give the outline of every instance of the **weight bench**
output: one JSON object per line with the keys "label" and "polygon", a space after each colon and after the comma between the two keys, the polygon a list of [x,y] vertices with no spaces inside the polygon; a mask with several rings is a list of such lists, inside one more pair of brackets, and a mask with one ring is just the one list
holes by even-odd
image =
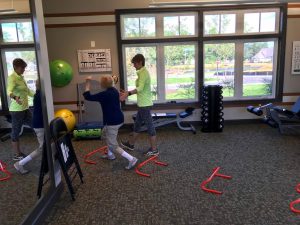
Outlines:
{"label": "weight bench", "polygon": [[[178,113],[152,113],[153,123],[155,128],[164,126],[169,124],[176,123],[179,129],[185,131],[192,131],[194,135],[195,133],[196,135],[196,130],[194,126],[192,124],[188,123],[188,126],[183,126],[182,124],[184,121],[184,119],[192,115],[194,110],[194,108],[187,108],[186,110],[177,114]],[[145,131],[148,129],[147,128],[144,124],[141,129],[141,131]],[[135,114],[132,116],[134,121],[136,118],[136,114]]]}
{"label": "weight bench", "polygon": [[294,129],[300,126],[300,96],[290,110],[277,106],[275,106],[271,103],[258,107],[249,106],[247,109],[249,112],[254,114],[258,116],[263,116],[263,118],[264,122],[273,127],[278,128],[280,133],[284,133],[285,128]]}

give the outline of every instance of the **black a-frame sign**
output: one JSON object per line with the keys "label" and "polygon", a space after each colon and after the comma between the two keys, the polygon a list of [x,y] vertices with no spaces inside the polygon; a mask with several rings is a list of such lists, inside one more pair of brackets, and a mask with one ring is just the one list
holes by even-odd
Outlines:
{"label": "black a-frame sign", "polygon": [[[75,193],[72,182],[78,173],[81,183],[83,183],[83,175],[78,161],[72,144],[71,137],[64,122],[61,118],[56,118],[50,122],[50,128],[51,136],[56,148],[55,160],[58,160],[70,193],[73,200],[75,200]],[[45,147],[44,146],[41,168],[39,183],[38,191],[38,195],[40,198],[43,184],[43,179],[48,170],[47,156]]]}
{"label": "black a-frame sign", "polygon": [[[71,137],[64,122],[61,118],[56,118],[50,122],[50,130],[52,138],[55,144],[56,150],[57,150],[56,155],[60,165],[68,187],[70,193],[73,200],[75,200],[75,192],[73,187],[72,182],[76,175],[78,174],[82,184],[83,182],[83,175],[78,161],[72,144]],[[73,169],[71,171],[72,166],[75,165]]]}

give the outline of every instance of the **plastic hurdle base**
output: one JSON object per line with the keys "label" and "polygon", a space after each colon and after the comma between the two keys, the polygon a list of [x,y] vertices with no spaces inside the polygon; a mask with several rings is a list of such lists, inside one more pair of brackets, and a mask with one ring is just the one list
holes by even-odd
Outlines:
{"label": "plastic hurdle base", "polygon": [[218,173],[218,172],[220,169],[220,167],[216,167],[213,171],[212,175],[206,180],[201,183],[201,189],[207,192],[215,194],[221,195],[223,192],[212,189],[207,188],[206,185],[213,180],[213,178],[217,176],[218,177],[220,177],[226,179],[232,179],[232,177],[230,176],[225,175],[221,174]]}
{"label": "plastic hurdle base", "polygon": [[0,161],[0,172],[3,172],[5,175],[5,177],[0,178],[0,181],[4,181],[7,180],[11,178],[11,174],[10,172],[6,170],[7,166],[4,162]]}
{"label": "plastic hurdle base", "polygon": [[90,158],[90,157],[99,152],[99,153],[106,154],[107,154],[107,150],[108,148],[109,147],[105,146],[98,149],[94,150],[93,151],[89,153],[84,156],[84,162],[88,164],[96,164],[96,162],[88,159]]}
{"label": "plastic hurdle base", "polygon": [[135,169],[135,171],[138,175],[150,178],[150,174],[145,173],[140,171],[140,169],[146,165],[146,164],[153,163],[160,166],[168,166],[168,164],[164,162],[161,162],[157,160],[158,156],[159,155],[154,155],[156,156],[153,156],[139,164]]}

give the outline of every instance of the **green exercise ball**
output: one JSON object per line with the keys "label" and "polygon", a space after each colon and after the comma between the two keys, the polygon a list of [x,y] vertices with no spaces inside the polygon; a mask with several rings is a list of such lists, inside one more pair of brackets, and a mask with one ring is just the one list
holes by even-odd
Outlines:
{"label": "green exercise ball", "polygon": [[63,87],[70,83],[73,77],[73,71],[71,65],[66,62],[62,60],[55,60],[50,62],[50,70],[51,80],[52,86],[57,87]]}

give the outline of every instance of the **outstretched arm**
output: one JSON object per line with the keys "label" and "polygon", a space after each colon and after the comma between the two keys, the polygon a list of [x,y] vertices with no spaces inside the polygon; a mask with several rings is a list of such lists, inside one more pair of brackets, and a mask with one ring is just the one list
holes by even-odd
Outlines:
{"label": "outstretched arm", "polygon": [[121,91],[120,94],[120,101],[125,101],[128,96],[135,94],[137,94],[137,89],[133,89],[135,90],[127,91]]}

